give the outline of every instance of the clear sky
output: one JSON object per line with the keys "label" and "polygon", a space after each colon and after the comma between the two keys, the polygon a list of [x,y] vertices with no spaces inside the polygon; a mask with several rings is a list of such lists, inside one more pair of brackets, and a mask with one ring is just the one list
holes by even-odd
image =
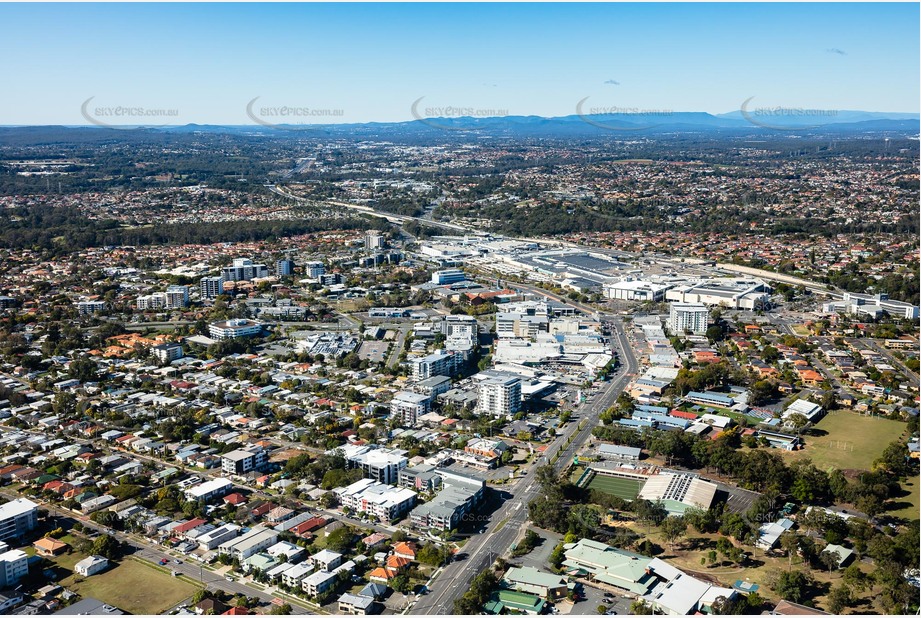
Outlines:
{"label": "clear sky", "polygon": [[505,111],[512,115],[562,116],[575,113],[578,101],[590,97],[584,106],[722,113],[733,111],[752,95],[756,104],[820,109],[919,112],[919,7],[918,3],[690,4],[169,4],[0,4],[0,50],[3,60],[0,124],[87,124],[80,107],[92,96],[88,109],[126,107],[176,110],[177,116],[161,121],[112,117],[111,124],[253,124],[245,109],[252,99],[260,97],[250,110],[269,121],[272,112],[262,108],[283,106],[342,111],[342,115],[312,117],[311,122],[411,121],[414,100],[421,116],[435,106]]}

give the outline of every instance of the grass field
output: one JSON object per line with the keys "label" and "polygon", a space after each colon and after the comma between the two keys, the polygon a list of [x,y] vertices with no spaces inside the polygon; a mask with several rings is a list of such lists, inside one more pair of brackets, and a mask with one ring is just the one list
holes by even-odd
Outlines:
{"label": "grass field", "polygon": [[641,488],[641,483],[635,480],[601,475],[596,473],[588,484],[588,488],[618,497],[624,500],[635,500]]}
{"label": "grass field", "polygon": [[902,488],[909,493],[907,495],[896,499],[894,503],[897,506],[903,506],[903,508],[890,511],[891,515],[911,520],[919,518],[919,509],[921,509],[921,496],[919,496],[919,476],[909,478],[906,482],[902,484]]}
{"label": "grass field", "polygon": [[83,597],[92,597],[133,614],[160,614],[192,595],[196,591],[196,586],[173,577],[152,567],[130,559],[124,559],[117,567],[87,578],[72,575],[59,582],[63,586],[75,591]]}
{"label": "grass field", "polygon": [[815,436],[805,435],[806,448],[794,452],[778,451],[792,458],[811,458],[814,464],[820,468],[857,469],[870,470],[873,462],[878,457],[889,443],[898,439],[905,430],[906,425],[901,422],[878,417],[863,416],[849,411],[834,411],[819,421],[815,427],[822,435]]}

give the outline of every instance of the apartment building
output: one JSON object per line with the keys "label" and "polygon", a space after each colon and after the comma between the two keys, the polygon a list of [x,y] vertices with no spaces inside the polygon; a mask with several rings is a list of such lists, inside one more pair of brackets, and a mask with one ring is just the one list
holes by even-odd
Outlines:
{"label": "apartment building", "polygon": [[37,518],[38,504],[24,498],[20,498],[0,505],[0,540],[5,540],[13,538],[22,539],[29,532],[35,529],[37,525]]}
{"label": "apartment building", "polygon": [[348,467],[361,469],[364,477],[381,483],[393,485],[398,482],[400,470],[407,466],[408,460],[405,456],[405,451],[400,449],[372,448],[364,445],[356,447],[352,446],[343,447],[343,451]]}
{"label": "apartment building", "polygon": [[698,335],[702,335],[706,333],[709,317],[709,310],[703,303],[687,303],[678,302],[670,304],[669,323],[669,330],[674,335],[682,335],[689,331],[693,334]]}
{"label": "apartment building", "polygon": [[521,378],[511,376],[505,377],[496,376],[487,378],[480,383],[478,392],[477,411],[483,414],[488,414],[494,416],[512,416],[519,411],[521,404]]}
{"label": "apartment building", "polygon": [[223,293],[223,287],[224,279],[220,276],[214,276],[210,277],[204,277],[199,280],[200,290],[200,295],[201,299],[215,299]]}
{"label": "apartment building", "polygon": [[361,512],[376,516],[383,521],[389,521],[397,519],[410,510],[415,503],[416,493],[409,489],[392,487],[371,479],[363,479],[348,486],[333,490],[342,506],[346,506],[354,511]]}
{"label": "apartment building", "polygon": [[418,418],[429,412],[431,405],[431,397],[423,394],[409,391],[399,391],[394,396],[390,404],[391,417],[401,419],[401,423],[406,426],[414,426],[418,423]]}
{"label": "apartment building", "polygon": [[249,258],[238,258],[233,260],[233,265],[222,268],[222,276],[225,281],[248,281],[257,278],[268,277],[268,269],[265,264],[254,264]]}
{"label": "apartment building", "polygon": [[242,449],[237,449],[221,455],[221,469],[224,474],[233,475],[244,475],[252,471],[260,470],[267,462],[267,453],[261,446],[253,446]]}

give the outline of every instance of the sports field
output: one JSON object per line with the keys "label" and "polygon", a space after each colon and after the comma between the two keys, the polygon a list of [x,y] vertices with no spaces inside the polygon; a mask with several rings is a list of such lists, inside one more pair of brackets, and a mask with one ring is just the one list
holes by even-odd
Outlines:
{"label": "sports field", "polygon": [[587,485],[588,489],[592,489],[618,497],[624,500],[635,500],[641,488],[641,482],[636,480],[601,475],[596,473]]}
{"label": "sports field", "polygon": [[805,435],[806,446],[803,450],[792,452],[778,451],[793,458],[810,458],[821,470],[830,468],[870,470],[874,460],[878,458],[889,443],[898,439],[906,429],[905,423],[884,418],[861,415],[847,410],[834,410],[819,421],[814,428],[823,435],[815,436]]}

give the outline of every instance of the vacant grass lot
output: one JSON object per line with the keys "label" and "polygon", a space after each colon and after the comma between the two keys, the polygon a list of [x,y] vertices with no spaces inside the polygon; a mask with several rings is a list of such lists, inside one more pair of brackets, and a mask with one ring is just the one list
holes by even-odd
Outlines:
{"label": "vacant grass lot", "polygon": [[888,444],[898,439],[907,428],[904,423],[883,418],[867,416],[844,410],[837,410],[827,415],[816,424],[815,428],[821,436],[805,436],[806,445],[804,449],[794,452],[778,451],[794,459],[799,458],[811,458],[814,464],[821,469],[830,468],[871,470],[873,462],[882,452]]}
{"label": "vacant grass lot", "polygon": [[126,558],[117,566],[99,574],[86,578],[72,575],[59,582],[63,586],[77,592],[83,597],[92,597],[133,614],[160,614],[192,595],[197,590],[195,586],[138,561]]}

